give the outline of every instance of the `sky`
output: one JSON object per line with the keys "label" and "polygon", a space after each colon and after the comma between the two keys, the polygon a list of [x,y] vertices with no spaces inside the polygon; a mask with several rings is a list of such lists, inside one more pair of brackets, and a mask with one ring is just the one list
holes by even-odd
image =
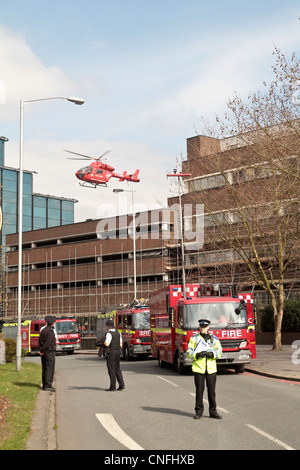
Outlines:
{"label": "sky", "polygon": [[[274,45],[289,55],[295,51],[299,57],[300,41],[300,0],[253,0],[249,2],[237,0],[116,0],[0,0],[0,135],[10,139],[6,144],[6,166],[19,167],[20,100],[76,96],[86,100],[81,107],[62,99],[24,104],[24,169],[37,172],[34,176],[34,192],[76,199],[75,222],[131,211],[131,192],[134,188],[135,211],[139,211],[167,205],[167,197],[174,194],[174,185],[165,176],[186,157],[186,139],[201,133],[203,121],[213,122],[216,114],[222,116],[226,110],[226,102],[236,92],[243,96],[260,88],[263,81],[271,80]],[[64,149],[96,157],[111,149],[106,162],[115,167],[116,172],[140,170],[140,183],[120,182],[112,177],[107,186],[94,189],[81,187],[74,173],[85,163],[66,159],[68,155]],[[131,191],[118,194],[112,192],[116,187]]]}

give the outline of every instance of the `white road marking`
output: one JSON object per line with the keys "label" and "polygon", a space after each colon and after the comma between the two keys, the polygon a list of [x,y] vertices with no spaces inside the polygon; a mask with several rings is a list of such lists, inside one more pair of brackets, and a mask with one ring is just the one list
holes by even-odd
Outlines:
{"label": "white road marking", "polygon": [[[217,407],[218,411],[223,412],[221,413],[229,414],[230,412],[226,410],[225,409],[218,406]],[[204,398],[203,400],[206,404],[210,404],[207,402],[209,401]],[[191,394],[194,398],[196,396],[195,393],[190,393],[190,396]]]}
{"label": "white road marking", "polygon": [[175,387],[179,386],[178,385],[173,383],[173,382],[170,381],[160,376],[155,376],[158,378],[174,386]]}
{"label": "white road marking", "polygon": [[296,450],[293,448],[271,435],[250,424],[244,424],[248,427],[258,433],[265,437],[274,442],[280,446],[287,450]]}
{"label": "white road marking", "polygon": [[97,419],[98,419],[107,432],[124,446],[130,450],[145,450],[140,446],[123,431],[117,423],[114,418],[112,414],[96,414]]}

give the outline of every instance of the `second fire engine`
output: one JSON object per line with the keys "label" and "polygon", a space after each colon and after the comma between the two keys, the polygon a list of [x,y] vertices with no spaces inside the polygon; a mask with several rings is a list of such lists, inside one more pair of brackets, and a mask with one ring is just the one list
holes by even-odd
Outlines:
{"label": "second fire engine", "polygon": [[151,343],[150,320],[150,311],[146,300],[141,299],[141,300],[130,305],[126,308],[117,310],[99,315],[97,323],[97,337],[104,336],[105,332],[105,323],[108,318],[113,319],[117,330],[122,334],[123,344],[122,351],[122,355],[125,360],[130,360],[133,356],[146,357],[151,354]]}

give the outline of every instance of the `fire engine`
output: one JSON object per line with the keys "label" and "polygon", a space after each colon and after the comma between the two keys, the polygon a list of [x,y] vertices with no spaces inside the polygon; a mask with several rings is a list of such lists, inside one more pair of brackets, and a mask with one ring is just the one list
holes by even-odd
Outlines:
{"label": "fire engine", "polygon": [[69,354],[73,354],[75,350],[81,350],[81,339],[80,328],[76,318],[72,316],[63,316],[61,317],[57,317],[54,325],[57,338],[56,341],[56,352],[66,352]]}
{"label": "fire engine", "polygon": [[123,343],[122,352],[122,357],[126,360],[130,360],[133,356],[146,357],[151,354],[151,343],[150,320],[150,310],[146,300],[142,299],[141,300],[132,304],[126,308],[113,311],[109,313],[105,313],[98,316],[97,336],[104,336],[106,331],[105,326],[106,320],[110,318],[114,320],[116,329],[122,334]]}
{"label": "fire engine", "polygon": [[209,333],[218,337],[222,346],[222,357],[216,362],[228,368],[234,368],[237,373],[244,372],[245,364],[250,363],[252,358],[256,358],[255,329],[255,313],[253,307],[253,294],[235,294],[235,286],[231,285],[197,284],[186,284],[186,291],[184,296],[182,285],[170,285],[150,294],[149,298],[151,333],[151,352],[153,357],[157,359],[160,367],[171,363],[180,374],[188,367],[192,365],[192,359],[188,358],[186,353],[189,340],[194,334],[198,334],[198,320],[202,317],[211,321]]}
{"label": "fire engine", "polygon": [[[34,332],[31,332],[32,325],[31,324],[31,320],[27,320],[21,323],[21,344],[22,348],[27,352],[25,353],[30,353],[34,348],[37,341],[38,344],[38,336],[36,337]],[[9,338],[16,339],[17,337],[17,322],[13,321],[4,323],[2,328],[2,332],[5,338]],[[39,328],[46,322],[42,321]],[[38,334],[39,336],[39,331]]]}
{"label": "fire engine", "polygon": [[[58,317],[55,323],[56,343],[56,351],[61,352],[65,351],[69,354],[73,353],[81,348],[81,337],[77,320],[73,317]],[[21,323],[21,332],[22,348],[28,353],[37,352],[39,348],[38,346],[40,330],[47,324],[44,320],[29,319],[31,320],[26,320]],[[17,335],[17,323],[14,321],[3,324],[3,328],[2,330],[6,338],[12,338],[16,339]]]}

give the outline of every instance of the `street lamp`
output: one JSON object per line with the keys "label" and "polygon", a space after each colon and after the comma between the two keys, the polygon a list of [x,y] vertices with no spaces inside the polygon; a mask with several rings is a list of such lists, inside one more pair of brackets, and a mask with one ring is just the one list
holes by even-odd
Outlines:
{"label": "street lamp", "polygon": [[116,189],[118,188],[114,189],[113,190],[114,193],[127,192],[131,192],[132,194],[132,208],[133,228],[133,251],[134,271],[134,300],[138,299],[137,298],[136,276],[136,235],[135,218],[134,199],[134,192],[136,192],[132,189]]}
{"label": "street lamp", "polygon": [[182,266],[182,274],[183,294],[183,298],[186,298],[186,286],[185,265],[184,242],[183,228],[183,224],[182,220],[183,216],[182,212],[181,193],[181,178],[184,177],[188,177],[192,175],[188,173],[177,173],[177,169],[173,169],[173,173],[167,174],[167,177],[177,177],[178,184],[179,204],[179,216],[180,236],[181,244]]}
{"label": "street lamp", "polygon": [[73,97],[66,97],[58,96],[56,97],[44,98],[28,100],[20,100],[20,138],[19,161],[19,206],[18,229],[19,233],[18,246],[18,311],[16,353],[16,370],[20,372],[21,366],[21,325],[22,313],[21,308],[22,292],[21,294],[22,286],[22,229],[23,207],[23,154],[24,132],[24,104],[27,103],[58,99],[65,99],[77,105],[81,105],[84,103],[84,99]]}

